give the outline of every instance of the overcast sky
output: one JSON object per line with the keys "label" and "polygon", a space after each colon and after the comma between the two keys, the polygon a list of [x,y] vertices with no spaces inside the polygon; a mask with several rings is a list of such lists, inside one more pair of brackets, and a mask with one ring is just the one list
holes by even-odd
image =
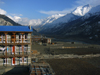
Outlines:
{"label": "overcast sky", "polygon": [[16,21],[22,18],[29,20],[32,19],[43,19],[49,16],[57,14],[66,14],[70,12],[74,9],[79,6],[81,6],[89,4],[92,6],[95,6],[100,5],[100,0],[0,0],[0,14],[4,14],[8,16],[14,20],[16,20]]}

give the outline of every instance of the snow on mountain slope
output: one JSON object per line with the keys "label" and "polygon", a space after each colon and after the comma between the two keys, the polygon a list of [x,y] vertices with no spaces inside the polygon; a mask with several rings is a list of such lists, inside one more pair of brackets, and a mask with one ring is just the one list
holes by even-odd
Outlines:
{"label": "snow on mountain slope", "polygon": [[[95,20],[93,19],[97,18],[97,20],[99,15],[100,17],[100,5],[95,7],[92,7],[88,5],[81,7],[83,8],[81,11],[82,14],[83,12],[82,16],[83,15],[82,17],[80,14],[80,16],[75,15],[75,12],[73,15],[74,10],[73,12],[66,15],[55,20],[50,24],[47,25],[47,24],[42,27],[42,30],[40,30],[40,33],[45,33],[43,34],[47,33],[46,34],[48,33],[53,34],[53,33],[57,33],[59,32],[57,31],[61,31],[59,33],[63,32],[64,32],[64,31],[69,29],[70,31],[72,31],[72,29],[70,29],[71,28],[71,24],[74,26],[75,26],[76,23],[77,25],[78,21],[80,26],[81,22],[83,22],[83,24],[81,26],[85,24],[86,26],[86,23],[90,23],[90,22],[91,20],[91,25],[92,24],[93,24]],[[65,25],[69,27],[70,25],[70,28],[66,29],[68,28],[65,28]],[[89,11],[87,12],[86,13],[86,8],[87,8],[87,10]],[[77,28],[77,27],[73,27],[73,28]],[[81,14],[80,13],[80,12],[77,13]],[[88,20],[89,20],[90,20],[89,22]],[[86,6],[87,6],[89,6],[87,7]],[[79,17],[79,20],[78,18]],[[89,9],[88,8],[89,7]]]}
{"label": "snow on mountain slope", "polygon": [[89,5],[81,6],[77,7],[73,12],[72,10],[72,13],[67,14],[64,16],[57,19],[56,21],[52,22],[53,23],[60,23],[58,22],[66,23],[70,21],[72,21],[76,19],[81,16],[84,16],[91,8],[92,7],[88,4]]}
{"label": "snow on mountain slope", "polygon": [[92,7],[88,4],[89,5],[81,6],[77,7],[72,13],[75,15],[79,16],[83,16],[87,13],[89,12]]}
{"label": "snow on mountain slope", "polygon": [[35,20],[35,19],[30,20],[29,25],[36,26],[42,26],[48,23],[52,23],[52,22],[60,17],[64,16],[64,14],[58,14],[50,16],[45,19],[39,19]]}
{"label": "snow on mountain slope", "polygon": [[52,22],[60,17],[64,16],[64,14],[55,14],[57,15],[53,15],[45,19],[43,25],[42,26],[48,23],[52,23]]}
{"label": "snow on mountain slope", "polygon": [[50,16],[44,19],[36,19],[28,20],[28,21],[25,19],[21,19],[19,23],[23,24],[21,23],[25,24],[33,26],[33,27],[38,29],[39,28],[40,29],[41,27],[42,31],[45,27],[45,29],[48,28],[58,27],[61,26],[62,23],[67,23],[77,19],[80,17],[84,16],[85,15],[84,19],[89,17],[90,16],[92,15],[87,13],[94,13],[99,11],[100,9],[100,5],[95,7],[91,7],[88,3],[88,5],[82,6],[80,6],[73,10],[72,12],[64,14],[58,14]]}
{"label": "snow on mountain slope", "polygon": [[79,17],[84,16],[87,12],[88,14],[88,12],[91,8],[92,7],[88,4],[89,5],[81,6],[77,7],[77,8],[70,13],[69,13],[65,15],[60,15],[62,14],[56,15],[54,15],[45,19],[42,23],[42,24],[37,27],[41,26],[40,27],[50,28],[54,27],[58,26],[56,27],[60,26],[60,24],[69,22],[79,18]]}
{"label": "snow on mountain slope", "polygon": [[92,13],[93,14],[97,12],[100,12],[100,5],[99,5],[95,7],[91,7],[93,8],[87,13]]}
{"label": "snow on mountain slope", "polygon": [[90,8],[92,9],[82,17],[82,20],[84,20],[90,17],[95,15],[99,15],[100,13],[100,5],[99,5],[95,7]]}
{"label": "snow on mountain slope", "polygon": [[59,18],[55,20],[51,23],[47,24],[49,23],[45,24],[46,27],[46,25],[51,26],[49,28],[53,27],[55,27],[53,26],[58,27],[60,24],[69,22],[74,20],[80,17],[78,16],[77,16],[71,13],[68,14]]}

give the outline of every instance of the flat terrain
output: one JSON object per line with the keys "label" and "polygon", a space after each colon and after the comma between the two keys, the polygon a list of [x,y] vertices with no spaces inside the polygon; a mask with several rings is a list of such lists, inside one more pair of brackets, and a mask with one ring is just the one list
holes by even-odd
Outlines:
{"label": "flat terrain", "polygon": [[[50,64],[50,65],[53,69],[56,74],[57,75],[100,75],[100,57],[94,57],[92,58],[74,58],[58,59],[47,59],[43,60],[45,61]],[[36,44],[35,43],[32,47],[32,50],[36,50],[40,52],[42,53],[40,54],[56,54],[54,55],[63,54],[75,54],[79,55],[92,54],[100,54],[100,45],[95,45],[91,44],[93,45],[88,44],[75,42],[73,45],[71,42],[54,42],[57,44],[51,45],[47,45],[47,46]],[[78,48],[65,48],[67,49],[60,48],[62,47],[80,47]]]}
{"label": "flat terrain", "polygon": [[99,64],[100,60],[100,57],[95,57],[97,58],[85,58],[77,59],[79,58],[67,59],[52,59],[44,60],[50,64],[56,74],[57,75],[100,75],[100,62]]}
{"label": "flat terrain", "polygon": [[[93,58],[74,58],[58,59],[47,59],[43,60],[45,61],[50,64],[50,65],[53,69],[56,74],[57,75],[100,75],[100,57],[95,57]],[[55,42],[56,44],[40,45],[37,43],[33,43],[32,46],[32,50],[36,50],[42,54],[57,54],[55,55],[62,54],[76,54],[80,55],[91,54],[96,54],[100,53],[100,48],[96,48],[96,47],[100,47],[99,45],[94,45],[84,44],[76,42],[73,44],[70,42]],[[2,75],[29,75],[29,71],[28,68],[20,68],[17,67],[13,68],[13,69],[9,71]],[[70,48],[66,49],[60,48],[62,47],[80,47],[78,48]],[[84,48],[84,47],[88,47],[89,48]]]}
{"label": "flat terrain", "polygon": [[[42,54],[54,54],[52,55],[56,54],[54,55],[63,54],[75,54],[79,55],[90,54],[96,54],[100,53],[100,45],[91,45],[82,43],[76,42],[73,44],[70,43],[72,42],[56,42],[56,44],[49,44],[45,46],[46,45],[39,45],[38,43],[34,43],[32,46],[32,50],[36,50],[40,52]],[[63,47],[79,47],[77,48],[61,48]]]}
{"label": "flat terrain", "polygon": [[69,48],[67,49],[53,49],[49,52],[47,53],[51,53],[56,55],[63,54],[75,54],[79,55],[92,54],[100,54],[100,49],[92,48]]}

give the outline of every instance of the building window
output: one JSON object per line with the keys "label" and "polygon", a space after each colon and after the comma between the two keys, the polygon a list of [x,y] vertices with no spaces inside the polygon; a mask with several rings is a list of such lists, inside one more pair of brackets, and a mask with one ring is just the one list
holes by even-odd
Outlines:
{"label": "building window", "polygon": [[12,46],[12,53],[13,55],[16,51],[16,46]]}
{"label": "building window", "polygon": [[4,64],[8,63],[8,59],[7,62],[5,57],[3,60],[3,64]]}
{"label": "building window", "polygon": [[0,41],[2,41],[1,34],[0,35]]}
{"label": "building window", "polygon": [[22,37],[22,35],[19,35],[19,39],[23,38]]}
{"label": "building window", "polygon": [[17,58],[13,57],[12,60],[12,65],[17,65]]}
{"label": "building window", "polygon": [[27,62],[27,58],[24,58],[24,62],[26,63]]}
{"label": "building window", "polygon": [[20,63],[22,63],[22,58],[20,58]]}
{"label": "building window", "polygon": [[20,52],[22,52],[22,46],[19,47]]}
{"label": "building window", "polygon": [[25,34],[25,38],[26,40],[28,35],[26,34]]}
{"label": "building window", "polygon": [[3,42],[3,35],[0,35],[0,42],[4,43]]}
{"label": "building window", "polygon": [[26,63],[27,62],[27,58],[22,57],[21,59],[20,57],[20,63]]}
{"label": "building window", "polygon": [[27,52],[28,50],[28,46],[26,44],[24,47],[24,52]]}

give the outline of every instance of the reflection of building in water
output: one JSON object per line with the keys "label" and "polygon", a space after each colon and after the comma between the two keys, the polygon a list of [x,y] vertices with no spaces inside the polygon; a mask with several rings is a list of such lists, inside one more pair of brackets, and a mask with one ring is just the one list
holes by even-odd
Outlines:
{"label": "reflection of building in water", "polygon": [[31,62],[31,55],[30,57],[31,53],[30,55],[31,49],[31,36],[32,30],[27,26],[0,26],[0,66],[5,66],[20,65],[29,65]]}

